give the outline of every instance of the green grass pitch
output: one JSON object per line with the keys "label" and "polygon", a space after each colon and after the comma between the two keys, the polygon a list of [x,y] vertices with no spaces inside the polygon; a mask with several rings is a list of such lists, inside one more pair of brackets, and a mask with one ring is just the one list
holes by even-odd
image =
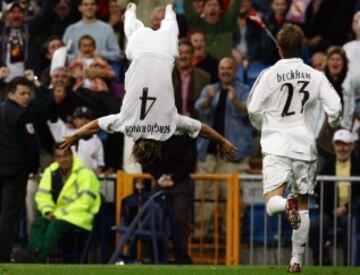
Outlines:
{"label": "green grass pitch", "polygon": [[[100,275],[104,274],[129,275],[216,275],[273,275],[288,274],[285,266],[239,266],[235,267],[217,266],[178,266],[164,265],[160,266],[148,265],[126,265],[122,266],[106,265],[50,265],[18,264],[4,264],[0,266],[0,275],[73,275]],[[336,267],[325,267],[305,266],[301,274],[318,275],[347,275],[360,274],[360,268]]]}

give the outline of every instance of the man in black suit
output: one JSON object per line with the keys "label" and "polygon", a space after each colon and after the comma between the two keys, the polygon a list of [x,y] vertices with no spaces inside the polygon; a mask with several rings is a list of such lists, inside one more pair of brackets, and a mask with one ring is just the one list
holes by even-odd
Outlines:
{"label": "man in black suit", "polygon": [[196,163],[196,140],[191,138],[187,135],[174,135],[163,143],[160,160],[145,167],[143,167],[144,171],[149,172],[156,180],[157,188],[165,189],[168,201],[170,222],[171,222],[171,233],[174,250],[175,264],[191,264],[192,262],[188,252],[188,238],[190,231],[190,224],[193,212],[194,194],[194,183],[190,178],[190,174],[194,172]]}
{"label": "man in black suit", "polygon": [[34,125],[34,121],[28,108],[30,101],[30,83],[23,77],[16,77],[9,82],[7,89],[8,92],[6,100],[0,104],[0,262],[9,262],[11,252],[21,215],[25,203],[26,185],[30,173],[36,174],[39,166],[39,144],[36,129]]}

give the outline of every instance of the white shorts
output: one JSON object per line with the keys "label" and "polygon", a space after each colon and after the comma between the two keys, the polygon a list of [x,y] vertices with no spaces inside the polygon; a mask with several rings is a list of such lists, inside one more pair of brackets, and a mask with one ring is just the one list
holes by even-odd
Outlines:
{"label": "white shorts", "polygon": [[268,154],[263,157],[263,190],[264,194],[265,194],[276,189],[285,183],[286,183],[292,187],[292,192],[295,194],[313,194],[316,183],[317,165],[317,161],[310,162],[292,159],[274,155]]}

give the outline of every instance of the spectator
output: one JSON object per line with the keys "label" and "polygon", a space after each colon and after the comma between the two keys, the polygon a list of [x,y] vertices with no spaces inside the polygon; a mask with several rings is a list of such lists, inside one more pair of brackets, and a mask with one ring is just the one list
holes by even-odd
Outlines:
{"label": "spectator", "polygon": [[[347,258],[347,251],[348,235],[347,224],[350,199],[354,203],[356,198],[360,196],[359,190],[357,182],[339,181],[335,189],[334,182],[325,182],[323,192],[323,207],[324,211],[323,216],[323,244],[320,245],[323,252],[323,265],[330,265],[330,248],[332,237],[328,233],[333,230],[334,214],[337,218],[337,223],[341,230],[336,229],[338,236],[338,244],[342,245],[344,256],[344,265],[348,265]],[[354,142],[353,135],[347,130],[342,129],[335,132],[332,140],[332,144],[335,152],[335,159],[328,159],[320,174],[341,177],[360,176],[360,163],[351,157],[354,146]],[[320,221],[319,217],[312,221],[310,235],[309,244],[312,249],[314,262],[317,266],[319,263],[319,241]],[[321,201],[320,194],[321,185],[317,184],[315,191],[317,196],[316,198],[319,205]],[[334,210],[334,203],[335,197],[338,202]],[[350,198],[349,189],[351,184],[352,193]]]}
{"label": "spectator", "polygon": [[49,158],[52,162],[51,158],[53,153],[54,140],[46,123],[49,117],[58,117],[67,123],[72,122],[72,115],[75,109],[80,106],[87,106],[91,108],[96,108],[96,104],[86,98],[80,96],[71,91],[69,87],[68,77],[66,69],[59,67],[53,71],[51,76],[50,87],[48,88],[42,85],[35,89],[36,97],[31,102],[30,109],[36,120],[35,119],[36,128],[39,134],[41,149],[44,149],[41,153],[41,167],[44,168],[49,164]]}
{"label": "spectator", "polygon": [[[341,121],[341,127],[349,130],[352,128],[355,109],[355,91],[351,89],[355,86],[353,84],[352,75],[348,71],[348,61],[345,52],[341,47],[333,46],[328,49],[326,54],[327,64],[325,68],[325,74],[330,82],[334,87],[341,99],[343,113]],[[331,136],[333,136],[335,130],[329,126],[329,124],[325,121],[318,137],[317,142],[319,153],[319,168],[323,164],[325,159],[334,155],[333,147],[331,143]],[[320,119],[318,123],[321,123]]]}
{"label": "spectator", "polygon": [[207,41],[205,50],[215,58],[218,59],[222,58],[231,54],[233,30],[234,23],[239,9],[239,0],[232,0],[225,14],[221,17],[222,7],[221,0],[204,0],[204,5],[203,16],[197,14],[192,3],[192,0],[184,0],[185,17],[189,26],[203,30],[206,35]]}
{"label": "spectator", "polygon": [[124,28],[122,19],[123,15],[123,10],[121,6],[118,2],[117,0],[109,0],[108,3],[108,8],[109,12],[108,15],[105,19],[106,22],[111,25],[115,33],[121,52],[124,52],[125,46],[125,39]]}
{"label": "spectator", "polygon": [[13,78],[17,76],[23,76],[26,69],[33,69],[37,74],[38,72],[37,60],[39,54],[36,48],[35,41],[36,37],[42,31],[43,27],[51,23],[52,15],[52,8],[54,4],[54,0],[50,0],[45,2],[40,14],[25,22],[25,8],[18,0],[6,5],[5,20],[0,22],[0,32],[2,36],[0,44],[0,67],[7,67],[9,70],[9,74],[5,80],[8,82]]}
{"label": "spectator", "polygon": [[160,28],[161,22],[164,18],[165,14],[165,8],[163,7],[156,7],[153,11],[151,15],[151,18],[150,25],[153,30],[158,30]]}
{"label": "spectator", "polygon": [[203,11],[204,7],[204,1],[202,0],[192,0],[193,5],[196,13],[201,16],[202,16]]}
{"label": "spectator", "polygon": [[292,23],[295,24],[302,26],[303,26],[305,22],[305,18],[306,10],[308,6],[311,2],[313,0],[292,0],[290,4],[289,5],[289,10],[287,16],[287,20]]}
{"label": "spectator", "polygon": [[165,189],[169,207],[169,215],[171,223],[171,234],[174,251],[175,264],[191,264],[192,262],[188,252],[188,239],[190,231],[190,225],[193,211],[194,193],[194,184],[189,175],[194,172],[196,163],[196,144],[195,140],[186,135],[175,136],[174,135],[163,143],[160,154],[161,156],[160,160],[145,168],[144,170],[150,173],[156,180],[156,189]]}
{"label": "spectator", "polygon": [[346,54],[342,48],[337,46],[332,46],[327,51],[327,65],[325,68],[325,73],[327,77],[339,95],[340,96],[343,108],[343,118],[341,122],[341,126],[347,129],[351,129],[353,120],[355,100],[354,98],[355,92],[349,90],[347,85],[348,81],[352,78],[352,74],[348,70],[348,60]]}
{"label": "spectator", "polygon": [[67,28],[63,37],[63,40],[66,45],[70,44],[68,55],[71,60],[78,55],[78,51],[77,46],[81,37],[85,35],[91,35],[95,39],[98,53],[101,57],[109,61],[118,61],[120,58],[120,52],[119,45],[117,42],[114,31],[110,25],[99,20],[97,20],[96,13],[97,9],[97,5],[96,0],[82,0],[79,6],[79,10],[82,16],[81,20],[67,27]]}
{"label": "spectator", "polygon": [[211,83],[214,83],[218,81],[218,61],[205,51],[206,41],[205,33],[199,29],[195,29],[189,32],[188,36],[194,48],[194,52],[192,60],[192,65],[203,70],[207,72],[211,75]]}
{"label": "spectator", "polygon": [[[219,82],[208,86],[203,89],[200,97],[195,104],[195,109],[199,112],[200,120],[212,126],[218,132],[235,144],[238,149],[237,155],[233,161],[216,158],[216,144],[203,139],[198,139],[198,173],[231,173],[235,171],[244,172],[249,171],[249,157],[252,147],[252,128],[247,114],[246,103],[249,93],[249,87],[236,80],[236,62],[231,58],[223,58],[219,64]],[[213,204],[207,204],[205,207],[204,219],[205,217],[205,228],[209,230],[214,210]],[[212,197],[204,199],[214,199],[215,186],[211,183],[203,182],[205,193]],[[219,196],[224,199],[226,194],[222,184]],[[202,188],[197,188],[195,195],[197,199],[201,197],[199,192]],[[220,229],[222,233],[226,233],[224,220]],[[195,220],[200,217],[195,208]],[[221,216],[225,217],[225,209],[222,209]]]}
{"label": "spectator", "polygon": [[[70,63],[69,67],[70,75],[75,78],[75,82],[72,88],[76,93],[96,104],[96,110],[96,117],[117,113],[120,109],[120,103],[113,98],[109,91],[108,85],[109,81],[115,78],[115,73],[106,61],[96,54],[96,42],[90,35],[83,35],[79,41],[79,56]],[[105,148],[106,166],[118,169],[120,165],[120,158],[122,150],[122,134],[117,133],[115,134],[109,135],[105,143]]]}
{"label": "spectator", "polygon": [[65,31],[68,26],[80,20],[80,15],[77,8],[77,1],[65,0],[58,0],[56,4],[53,9],[53,18],[51,23],[42,29],[42,33],[40,35],[40,44],[43,44],[46,40],[52,36],[56,36],[63,37]]}
{"label": "spectator", "polygon": [[175,103],[179,113],[183,115],[188,116],[194,118],[198,118],[198,115],[194,108],[195,102],[199,96],[201,91],[206,85],[210,83],[210,75],[204,71],[200,69],[193,67],[191,63],[194,51],[194,48],[189,40],[185,39],[181,39],[179,43],[179,56],[176,58],[175,65],[172,76],[174,88],[175,96]]}
{"label": "spectator", "polygon": [[82,87],[98,93],[101,92],[108,92],[109,90],[108,86],[106,81],[113,80],[116,76],[110,65],[96,53],[96,42],[93,37],[87,35],[83,35],[79,40],[79,54],[69,65],[69,71],[70,75],[76,80],[72,88],[75,92],[79,87]]}
{"label": "spectator", "polygon": [[55,147],[54,152],[55,162],[50,165],[45,171],[39,185],[39,189],[35,196],[37,208],[42,215],[35,219],[29,239],[29,247],[35,254],[40,262],[45,262],[48,256],[53,252],[56,245],[65,232],[78,228],[88,231],[92,231],[94,215],[99,211],[101,202],[100,193],[100,184],[95,174],[89,169],[85,168],[81,160],[77,157],[73,156],[71,150],[65,150]]}
{"label": "spectator", "polygon": [[[312,129],[315,134],[316,139],[318,138],[321,131],[324,126],[324,123],[326,123],[326,115],[324,109],[323,109],[320,101],[316,101],[316,115],[313,116],[317,118],[317,119],[312,121]],[[315,52],[311,58],[311,67],[312,67],[317,70],[323,72],[325,71],[326,63],[326,55],[322,52]],[[317,167],[321,168],[324,162],[321,160],[319,162],[319,166]],[[331,131],[330,127],[328,130]]]}
{"label": "spectator", "polygon": [[[346,4],[341,1],[323,0],[317,0],[311,2],[307,8],[304,29],[305,36],[307,40],[307,45],[312,53],[319,51],[325,51],[332,45],[341,45],[345,42],[349,23],[348,15],[344,9],[346,9]],[[329,18],[336,18],[336,20],[329,20]]]}
{"label": "spectator", "polygon": [[[79,157],[87,168],[92,169],[96,174],[100,174],[104,165],[103,146],[100,140],[97,135],[93,135],[87,139],[81,139],[77,147],[78,148],[72,147],[72,151],[75,156]],[[72,117],[72,126],[75,128],[70,128],[64,121],[56,117],[51,118],[47,123],[49,127],[55,142],[59,142],[63,140],[63,137],[67,136],[73,133],[77,129],[78,129],[93,119],[93,113],[87,106],[81,106],[76,108]]]}
{"label": "spectator", "polygon": [[[161,6],[158,6],[157,8],[156,6],[151,15],[151,18],[150,25],[153,30],[157,30],[160,28],[161,20],[164,18],[165,14],[165,8]],[[185,19],[183,15],[176,14],[177,24],[178,22],[179,32],[180,32],[179,36],[182,37],[186,36],[187,30],[187,24]]]}
{"label": "spectator", "polygon": [[36,132],[33,120],[28,109],[30,101],[30,88],[29,83],[24,77],[16,77],[8,83],[8,99],[0,104],[1,115],[0,118],[0,138],[1,142],[0,149],[0,262],[9,262],[12,248],[25,202],[26,188],[26,184],[30,173],[37,174],[39,163],[39,146]]}
{"label": "spectator", "polygon": [[349,71],[353,72],[357,72],[360,67],[360,11],[353,16],[353,19],[352,28],[355,35],[355,40],[349,42],[344,45],[343,48],[345,50],[347,57],[349,61]]}
{"label": "spectator", "polygon": [[262,62],[263,58],[262,53],[262,29],[256,21],[251,20],[250,16],[257,16],[261,20],[260,16],[252,6],[252,0],[242,0],[241,3],[236,23],[234,27],[234,37],[232,54],[237,62],[242,64],[258,62]]}
{"label": "spectator", "polygon": [[31,18],[39,13],[40,6],[39,8],[37,1],[33,0],[19,0],[20,3],[24,6],[26,13],[26,18]]}
{"label": "spectator", "polygon": [[56,36],[50,36],[46,41],[43,46],[44,60],[44,64],[45,63],[41,71],[40,77],[40,81],[43,85],[48,86],[50,83],[50,67],[53,55],[56,50],[64,46],[64,45],[60,37]]}
{"label": "spectator", "polygon": [[8,68],[6,67],[0,67],[0,102],[4,100],[6,96],[6,84],[5,80],[9,75],[10,72]]}
{"label": "spectator", "polygon": [[[286,22],[287,3],[287,0],[272,0],[271,5],[271,11],[265,19],[265,23],[274,37],[276,37],[279,31]],[[266,36],[265,39],[265,53],[264,60],[266,64],[273,64],[277,62],[280,58],[277,46],[274,42],[270,37]]]}
{"label": "spectator", "polygon": [[320,70],[318,71],[323,71],[325,70],[326,62],[326,54],[325,56],[324,52],[315,52],[311,58],[311,66],[315,69]]}
{"label": "spectator", "polygon": [[70,85],[68,77],[68,71],[64,68],[57,68],[52,72],[51,77],[50,89],[46,91],[42,91],[42,93],[48,93],[51,98],[51,104],[48,111],[44,113],[51,116],[55,112],[65,123],[70,123],[72,119],[72,115],[77,107],[82,106],[86,106],[93,110],[94,110],[95,114],[100,111],[98,110],[96,102],[95,102],[88,98],[75,93],[70,89]]}

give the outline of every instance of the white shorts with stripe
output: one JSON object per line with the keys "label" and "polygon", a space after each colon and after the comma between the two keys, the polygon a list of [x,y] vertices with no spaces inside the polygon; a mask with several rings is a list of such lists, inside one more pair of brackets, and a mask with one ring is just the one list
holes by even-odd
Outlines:
{"label": "white shorts with stripe", "polygon": [[285,157],[270,154],[266,154],[263,158],[263,190],[264,194],[265,194],[276,189],[285,183],[291,186],[293,194],[312,194],[316,185],[317,164],[317,160],[311,162],[299,160],[292,159]]}

